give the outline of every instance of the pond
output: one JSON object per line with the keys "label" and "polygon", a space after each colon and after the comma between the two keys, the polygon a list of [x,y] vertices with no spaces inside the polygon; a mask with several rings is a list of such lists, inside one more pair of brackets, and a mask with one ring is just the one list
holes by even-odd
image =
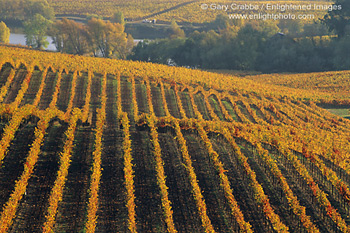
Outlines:
{"label": "pond", "polygon": [[[10,44],[17,45],[26,45],[26,39],[24,34],[20,34],[12,33],[10,35]],[[49,42],[48,48],[47,46],[46,50],[53,51],[57,51],[55,45],[52,43],[53,41],[51,37],[47,37],[47,41]],[[134,39],[134,43],[136,44],[142,41],[144,41],[144,39]]]}
{"label": "pond", "polygon": [[[12,33],[10,35],[10,44],[19,45],[26,45],[26,39],[24,34],[20,34]],[[52,39],[51,37],[47,37],[47,41],[50,43],[48,47],[45,49],[52,51],[56,51],[56,48],[54,44],[52,44]]]}

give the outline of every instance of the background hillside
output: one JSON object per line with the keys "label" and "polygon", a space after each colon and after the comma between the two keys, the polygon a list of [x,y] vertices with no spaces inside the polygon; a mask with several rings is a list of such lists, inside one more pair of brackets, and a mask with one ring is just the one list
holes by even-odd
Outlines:
{"label": "background hillside", "polygon": [[[202,1],[176,0],[172,1],[164,0],[145,0],[140,2],[136,0],[122,1],[107,0],[99,1],[90,0],[76,1],[73,2],[68,0],[48,0],[49,3],[54,9],[57,14],[80,15],[94,14],[105,17],[111,17],[115,11],[121,11],[127,19],[133,21],[147,18],[170,22],[174,20],[178,22],[199,23],[209,22],[215,19],[216,15],[224,12],[217,10],[204,10],[201,8],[202,4],[226,4],[230,5],[234,2],[228,0],[224,0],[217,3],[215,2],[206,0]],[[239,1],[235,1],[236,4],[243,4],[248,3],[261,5],[262,4],[270,3],[287,4],[302,4],[315,3],[328,5],[332,2],[323,0],[289,1],[258,1],[243,0]],[[315,13],[317,17],[316,18],[322,17],[328,11],[313,11],[310,13]],[[243,13],[248,11],[235,11],[235,13]],[[229,11],[226,13],[233,13],[233,11]]]}

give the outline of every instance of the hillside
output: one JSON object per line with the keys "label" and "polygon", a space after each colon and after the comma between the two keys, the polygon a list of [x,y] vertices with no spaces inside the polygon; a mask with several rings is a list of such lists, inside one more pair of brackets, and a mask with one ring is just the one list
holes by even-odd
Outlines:
{"label": "hillside", "polygon": [[[348,100],[316,88],[301,89],[296,85],[282,85],[195,70],[145,63],[75,56],[0,46],[0,133],[0,232],[134,232],[349,232],[350,172],[349,160],[350,148],[350,121],[332,114],[316,105],[325,100]],[[334,82],[341,76],[334,75]]]}
{"label": "hillside", "polygon": [[[317,91],[326,95],[330,96],[328,103],[332,103],[335,99],[340,100],[344,100],[349,99],[350,89],[350,84],[349,79],[350,71],[340,71],[336,72],[320,72],[316,73],[296,74],[283,74],[263,75],[245,76],[244,78],[252,80],[264,84],[271,84],[299,89],[310,91],[311,90]],[[344,102],[345,105],[349,103],[346,101],[338,101],[339,103]],[[327,102],[325,99],[324,101],[326,104]]]}
{"label": "hillside", "polygon": [[[111,17],[115,11],[121,11],[128,20],[133,21],[149,17],[151,19],[155,18],[156,20],[171,22],[173,19],[179,22],[201,23],[213,21],[218,14],[229,13],[247,13],[250,11],[232,11],[232,10],[225,12],[221,10],[203,10],[201,5],[205,4],[209,5],[216,2],[205,0],[196,1],[184,0],[175,0],[171,1],[165,0],[145,0],[140,2],[139,0],[130,0],[126,1],[118,0],[102,0],[98,1],[92,0],[70,1],[72,0],[48,0],[48,2],[55,10],[56,14],[73,15],[79,15],[96,14],[105,17]],[[330,5],[330,1],[320,0],[303,0],[297,1],[283,0],[261,1],[242,0],[238,1],[235,1],[236,4],[246,4],[260,5],[269,3],[278,4],[290,4],[291,2],[294,4],[312,4],[316,3],[322,5]],[[313,10],[309,11],[303,11],[300,13],[310,14],[310,13],[315,15],[315,19],[320,18],[328,11]],[[224,0],[217,4],[222,4],[231,5],[233,2],[229,0]],[[263,13],[259,11],[254,13]],[[313,20],[307,19],[311,22]]]}

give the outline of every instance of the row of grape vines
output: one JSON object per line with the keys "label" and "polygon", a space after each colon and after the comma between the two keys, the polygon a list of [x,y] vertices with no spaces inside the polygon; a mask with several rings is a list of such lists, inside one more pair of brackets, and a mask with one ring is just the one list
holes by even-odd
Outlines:
{"label": "row of grape vines", "polygon": [[[142,76],[123,76],[120,72],[102,74],[89,70],[85,72],[62,67],[55,69],[50,65],[43,68],[9,62],[2,67],[2,74],[8,69],[0,94],[1,102],[0,111],[6,123],[1,136],[0,163],[2,167],[17,132],[35,116],[39,118],[34,134],[34,139],[23,165],[23,171],[16,181],[12,193],[1,211],[1,232],[8,232],[16,219],[16,213],[22,208],[31,178],[35,175],[37,163],[43,155],[42,145],[49,128],[57,121],[67,125],[53,184],[51,185],[44,218],[40,223],[44,232],[54,231],[66,189],[72,158],[76,154],[73,150],[78,129],[86,126],[93,134],[91,145],[91,169],[86,192],[84,228],[86,232],[95,232],[99,222],[100,194],[104,143],[103,139],[107,113],[114,110],[107,108],[107,80],[116,79],[116,117],[123,136],[123,145],[125,204],[127,211],[127,229],[132,232],[141,231],[137,214],[139,200],[134,168],[139,162],[131,151],[133,143],[131,134],[137,131],[146,131],[149,139],[154,178],[157,185],[155,192],[160,204],[161,220],[168,232],[179,232],[179,216],[175,214],[172,195],[175,191],[167,176],[169,171],[160,137],[171,135],[185,171],[184,178],[189,185],[193,207],[200,221],[198,228],[206,232],[219,232],[227,228],[245,232],[288,232],[295,228],[291,223],[297,223],[299,231],[320,232],[325,230],[333,232],[348,232],[347,217],[350,210],[348,155],[349,122],[327,114],[315,104],[253,93],[227,92],[208,90],[198,85],[190,85]],[[250,194],[253,200],[248,204],[233,185],[235,171],[250,186],[243,189]],[[214,171],[210,177],[213,182],[205,181],[207,175],[193,152],[196,147],[202,150],[206,165]],[[31,83],[34,79],[41,80],[31,104],[24,104],[32,87]],[[227,149],[232,157],[216,150],[218,137],[230,145]],[[130,85],[131,99],[125,99],[121,87],[125,81]],[[65,112],[59,108],[62,90],[68,93]],[[246,212],[248,208],[258,211],[262,222],[253,221],[251,215]],[[225,197],[217,210],[212,209],[213,199],[219,203],[219,197]],[[280,191],[281,206],[276,205],[276,190]],[[215,193],[208,193],[207,184],[215,188]],[[63,83],[70,83],[68,91],[62,88]],[[226,227],[224,221],[229,221],[234,224]],[[78,91],[82,84],[84,97]],[[307,210],[311,203],[314,207],[312,212]],[[130,104],[131,108],[125,108],[124,102]],[[136,127],[129,122],[137,122]],[[227,165],[230,160],[234,166]],[[81,77],[83,82],[77,83]]]}

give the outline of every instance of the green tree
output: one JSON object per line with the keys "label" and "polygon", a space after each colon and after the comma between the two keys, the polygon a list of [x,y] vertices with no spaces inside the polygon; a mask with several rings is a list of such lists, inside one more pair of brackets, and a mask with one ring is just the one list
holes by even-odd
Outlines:
{"label": "green tree", "polygon": [[124,14],[122,12],[118,11],[114,13],[111,19],[111,22],[116,23],[123,25],[125,25]]}
{"label": "green tree", "polygon": [[140,61],[149,61],[148,58],[148,48],[150,43],[148,40],[144,40],[144,41],[137,42],[139,43],[132,49],[132,53],[128,56],[128,59]]}
{"label": "green tree", "polygon": [[350,36],[345,36],[342,38],[334,44],[335,49],[334,53],[335,55],[333,60],[334,66],[335,68],[339,70],[346,70],[350,69],[350,56],[349,58],[350,50]]}
{"label": "green tree", "polygon": [[243,26],[243,20],[241,19],[234,19],[230,20],[229,17],[226,16],[228,15],[222,14],[221,13],[216,16],[215,20],[207,24],[207,26],[208,30],[212,30],[219,31],[225,30],[229,28],[236,28],[238,29]]}
{"label": "green tree", "polygon": [[260,54],[266,40],[273,35],[278,31],[278,27],[274,24],[270,22],[263,22],[253,21],[240,29],[234,41],[234,47],[233,45],[235,56],[236,69],[247,70],[254,70],[256,67],[256,63],[257,59]]}
{"label": "green tree", "polygon": [[45,18],[41,15],[40,14],[36,14],[33,18],[33,19],[29,20],[24,23],[24,28],[26,39],[26,44],[35,48],[42,49],[47,47],[49,43],[46,39],[47,31],[52,21],[49,20]]}
{"label": "green tree", "polygon": [[316,21],[310,24],[305,24],[304,27],[304,31],[303,36],[313,37],[320,36],[320,37],[328,34],[328,31],[326,26],[319,21]]}
{"label": "green tree", "polygon": [[134,39],[131,34],[128,34],[127,37],[126,51],[126,55],[125,58],[130,54],[132,53],[132,49],[134,48],[135,44]]}
{"label": "green tree", "polygon": [[331,31],[335,31],[337,34],[339,38],[344,37],[346,34],[347,30],[350,26],[350,1],[348,0],[336,0],[334,4],[337,8],[337,10],[333,10],[328,12],[324,17],[323,21],[328,27]]}
{"label": "green tree", "polygon": [[4,22],[0,22],[0,42],[3,43],[9,43],[10,31],[10,30],[6,25]]}
{"label": "green tree", "polygon": [[53,8],[51,7],[50,6],[46,0],[29,0],[28,2],[27,0],[27,5],[25,9],[24,9],[26,13],[26,17],[30,19],[31,18],[33,18],[36,14],[40,14],[41,15],[45,18],[49,20],[53,20],[55,18],[55,14]]}
{"label": "green tree", "polygon": [[279,21],[278,26],[282,32],[291,36],[296,37],[299,35],[303,32],[303,21],[301,20],[295,20],[283,19]]}
{"label": "green tree", "polygon": [[172,20],[170,30],[170,38],[172,39],[179,38],[183,38],[185,37],[185,33],[184,32],[178,25],[175,20]]}
{"label": "green tree", "polygon": [[0,0],[0,18],[2,19],[20,21],[22,22],[33,18],[36,14],[40,14],[46,18],[46,19],[53,20],[55,16],[54,10],[50,6],[46,0]]}
{"label": "green tree", "polygon": [[91,20],[93,18],[99,19],[103,19],[103,17],[96,14],[87,14],[86,17],[87,20]]}

